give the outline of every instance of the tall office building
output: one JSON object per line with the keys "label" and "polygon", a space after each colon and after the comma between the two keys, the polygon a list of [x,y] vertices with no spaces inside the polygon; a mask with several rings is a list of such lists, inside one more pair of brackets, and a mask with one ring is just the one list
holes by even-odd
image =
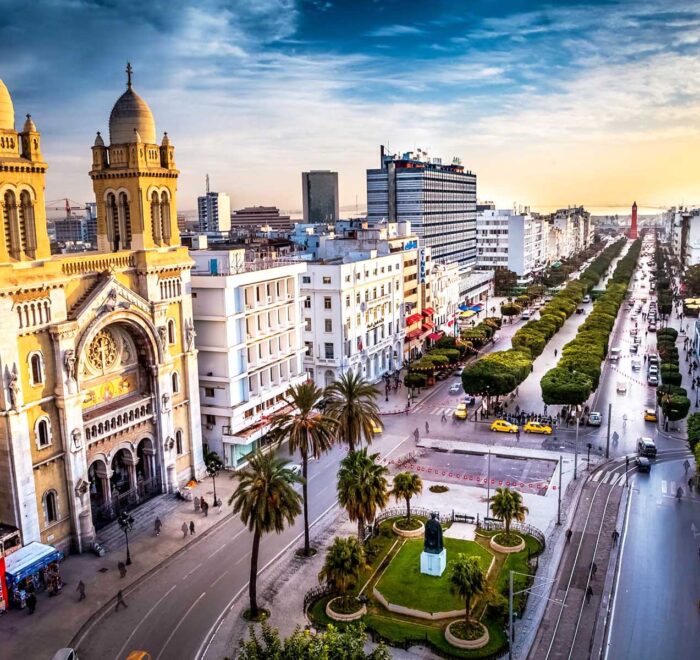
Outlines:
{"label": "tall office building", "polygon": [[209,178],[207,174],[207,190],[205,196],[198,196],[198,207],[199,231],[206,232],[229,232],[231,228],[231,209],[229,196],[225,193],[213,192],[209,190]]}
{"label": "tall office building", "polygon": [[320,224],[324,223],[331,224],[339,220],[339,202],[338,173],[327,170],[302,172],[303,215],[305,223],[311,223]]}
{"label": "tall office building", "polygon": [[432,259],[439,263],[458,262],[462,268],[474,265],[476,261],[476,175],[464,169],[456,158],[451,165],[443,165],[439,158],[428,159],[424,151],[408,152],[401,156],[388,154],[382,145],[381,150],[380,168],[367,171],[368,220],[373,224],[385,220],[389,222],[410,222],[414,231],[432,251]]}

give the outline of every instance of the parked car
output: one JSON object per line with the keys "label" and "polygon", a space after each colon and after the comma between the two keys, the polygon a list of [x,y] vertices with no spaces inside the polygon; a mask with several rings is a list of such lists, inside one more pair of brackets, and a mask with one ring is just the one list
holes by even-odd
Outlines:
{"label": "parked car", "polygon": [[636,354],[638,351],[639,344],[636,342],[630,346],[630,352]]}
{"label": "parked car", "polygon": [[652,438],[648,437],[639,437],[637,444],[637,451],[640,456],[651,457],[656,457],[657,453],[657,449],[655,444]]}
{"label": "parked car", "polygon": [[602,416],[600,412],[593,411],[589,414],[588,418],[588,422],[587,422],[589,426],[601,426],[602,420]]}
{"label": "parked car", "polygon": [[650,323],[648,326],[648,331],[651,332],[656,332],[657,328],[656,324],[654,323]]}
{"label": "parked car", "polygon": [[645,409],[644,414],[644,419],[645,421],[656,422],[657,420],[657,414],[655,409]]}
{"label": "parked car", "polygon": [[536,433],[540,434],[551,435],[552,431],[551,426],[538,422],[530,421],[523,426],[523,431],[527,433]]}
{"label": "parked car", "polygon": [[638,472],[643,473],[650,473],[651,469],[651,463],[647,457],[641,456],[637,456],[635,462]]}
{"label": "parked car", "polygon": [[502,420],[496,420],[491,424],[490,429],[492,431],[502,432],[509,433],[516,433],[518,430],[518,426],[516,425],[501,419]]}
{"label": "parked car", "polygon": [[468,413],[467,407],[466,403],[459,403],[455,409],[453,415],[456,419],[460,419],[464,420],[467,419]]}
{"label": "parked car", "polygon": [[657,364],[650,364],[648,367],[648,374],[651,374],[658,375],[659,371],[659,368]]}
{"label": "parked car", "polygon": [[461,383],[454,383],[450,386],[449,390],[449,394],[458,394],[462,391],[462,387]]}
{"label": "parked car", "polygon": [[647,381],[648,385],[656,387],[659,383],[658,375],[654,374],[649,374],[647,378]]}
{"label": "parked car", "polygon": [[291,464],[286,467],[290,470],[288,471],[292,472],[295,475],[301,475],[302,473],[302,468],[300,464]]}
{"label": "parked car", "polygon": [[647,359],[649,365],[658,365],[659,363],[659,358],[658,354],[651,353],[653,354],[649,354]]}
{"label": "parked car", "polygon": [[620,347],[614,347],[610,349],[609,356],[610,361],[618,361],[620,358],[622,350]]}

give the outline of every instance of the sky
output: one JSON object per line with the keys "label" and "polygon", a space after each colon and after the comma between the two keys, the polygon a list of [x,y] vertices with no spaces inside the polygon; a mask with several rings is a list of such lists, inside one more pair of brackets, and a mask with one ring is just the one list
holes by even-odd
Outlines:
{"label": "sky", "polygon": [[518,204],[539,208],[564,205],[626,206],[634,200],[647,207],[700,204],[700,2],[685,0],[634,1],[414,0],[36,0],[0,0],[0,75],[13,97],[18,126],[29,111],[42,134],[42,149],[49,164],[46,197],[91,201],[90,148],[99,129],[106,136],[110,109],[125,87],[127,60],[134,67],[134,88],[151,105],[159,135],[168,130],[181,173],[178,206],[183,210],[194,208],[208,172],[213,189],[229,193],[233,208],[256,204],[301,209],[301,172],[313,168],[339,171],[341,207],[366,207],[365,169],[378,166],[381,143],[398,152],[420,149],[449,162],[456,156],[478,176],[478,197],[507,207]]}

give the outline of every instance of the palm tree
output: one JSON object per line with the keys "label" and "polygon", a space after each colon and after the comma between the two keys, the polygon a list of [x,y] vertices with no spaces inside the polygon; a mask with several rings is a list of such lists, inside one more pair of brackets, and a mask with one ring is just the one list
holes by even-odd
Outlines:
{"label": "palm tree", "polygon": [[239,483],[228,504],[233,504],[233,513],[240,514],[241,520],[253,534],[253,544],[251,556],[249,589],[250,607],[250,619],[256,619],[259,613],[256,595],[259,548],[262,535],[274,531],[279,534],[285,529],[285,523],[292,525],[295,518],[301,511],[300,495],[293,489],[293,484],[302,481],[300,477],[287,467],[289,462],[257,450],[250,460],[248,465],[238,473]]}
{"label": "palm tree", "polygon": [[407,507],[406,520],[410,523],[411,512],[410,509],[410,501],[413,496],[422,493],[423,483],[419,475],[406,471],[395,475],[393,479],[393,488],[391,493],[397,500],[404,499]]}
{"label": "palm tree", "polygon": [[213,451],[207,451],[203,457],[207,473],[212,478],[214,495],[214,507],[218,504],[216,489],[215,480],[219,473],[224,467],[223,462],[217,453]]}
{"label": "palm tree", "polygon": [[279,443],[287,441],[290,453],[299,452],[301,457],[304,525],[304,555],[308,557],[311,553],[309,531],[308,502],[308,485],[307,478],[309,457],[317,459],[333,445],[336,422],[316,410],[322,399],[322,392],[311,380],[290,389],[285,399],[293,408],[291,412],[274,416],[272,420],[272,433]]}
{"label": "palm tree", "polygon": [[355,585],[360,576],[362,570],[365,566],[365,557],[363,547],[355,537],[344,538],[336,537],[328,550],[323,567],[318,576],[320,582],[325,581],[333,590],[339,592],[344,602],[347,592]]}
{"label": "palm tree", "polygon": [[522,504],[522,495],[517,491],[506,488],[497,487],[495,493],[491,498],[491,510],[495,518],[502,520],[505,524],[505,532],[506,538],[510,538],[510,526],[512,519],[522,523],[530,510]]}
{"label": "palm tree", "polygon": [[485,592],[486,588],[486,576],[477,558],[473,556],[469,556],[463,553],[459,553],[452,564],[452,568],[450,576],[450,581],[453,593],[456,593],[465,600],[465,622],[468,628],[470,624],[470,616],[471,602],[472,598]]}
{"label": "palm tree", "polygon": [[363,542],[365,525],[374,520],[378,508],[382,508],[386,505],[388,498],[388,482],[386,476],[388,472],[386,467],[379,465],[376,461],[378,454],[368,455],[366,448],[358,451],[352,451],[341,461],[338,473],[338,499],[341,506],[345,507],[351,521],[358,521],[358,539]]}
{"label": "palm tree", "polygon": [[326,388],[327,413],[338,422],[339,439],[348,445],[349,452],[353,451],[363,440],[370,445],[373,435],[373,425],[380,426],[379,410],[375,400],[378,394],[378,390],[364,378],[350,371],[344,374],[336,381]]}

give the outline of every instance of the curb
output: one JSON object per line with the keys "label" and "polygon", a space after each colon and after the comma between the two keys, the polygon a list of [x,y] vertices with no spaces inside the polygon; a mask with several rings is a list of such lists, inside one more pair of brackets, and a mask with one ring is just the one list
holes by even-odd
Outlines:
{"label": "curb", "polygon": [[[233,518],[233,513],[229,513],[193,539],[179,548],[164,561],[150,568],[143,574],[135,578],[124,587],[122,589],[125,596],[132,592],[145,581],[167,566],[184,552],[202,540],[206,538],[223,524]],[[70,640],[68,647],[72,648],[77,650],[84,637],[95,620],[102,617],[108,610],[115,606],[116,602],[116,595],[107,600],[99,609],[91,613]]]}

